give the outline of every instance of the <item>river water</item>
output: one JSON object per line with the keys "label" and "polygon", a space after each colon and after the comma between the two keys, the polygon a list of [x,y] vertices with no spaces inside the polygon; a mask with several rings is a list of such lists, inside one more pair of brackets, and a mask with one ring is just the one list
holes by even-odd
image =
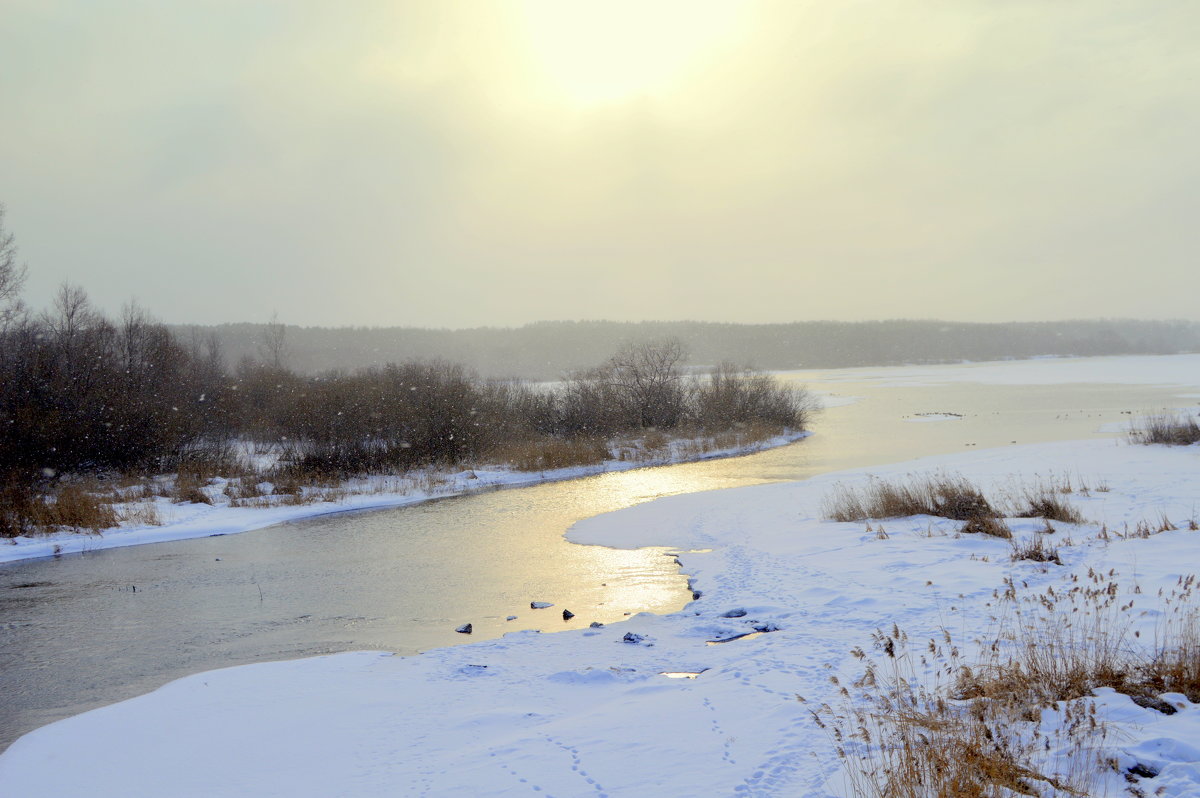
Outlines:
{"label": "river water", "polygon": [[[352,650],[377,649],[406,654],[524,629],[554,630],[618,621],[630,613],[677,611],[691,598],[684,578],[665,549],[620,550],[566,543],[562,535],[575,521],[666,495],[798,479],[841,469],[1015,443],[1097,437],[1101,426],[1129,419],[1129,414],[1195,402],[1175,398],[1178,388],[1117,385],[988,385],[966,382],[922,386],[855,380],[853,372],[796,372],[783,377],[859,401],[825,410],[812,421],[814,436],[789,446],[743,457],[599,475],[579,480],[445,499],[407,508],[336,515],[235,535],[107,550],[0,566],[0,751],[26,731],[76,713],[141,694],[181,676],[218,667]],[[915,422],[930,413],[959,414],[940,421]],[[455,626],[473,623],[472,636],[454,633]],[[533,610],[530,601],[553,602],[554,608]],[[576,614],[564,622],[562,608]]]}

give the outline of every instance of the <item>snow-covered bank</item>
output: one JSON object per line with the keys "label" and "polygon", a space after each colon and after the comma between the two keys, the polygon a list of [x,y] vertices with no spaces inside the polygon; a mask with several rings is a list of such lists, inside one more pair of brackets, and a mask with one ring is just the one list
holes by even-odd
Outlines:
{"label": "snow-covered bank", "polygon": [[400,507],[452,496],[574,479],[601,473],[745,455],[795,442],[812,433],[791,432],[736,447],[707,449],[697,454],[690,440],[669,441],[663,454],[608,460],[597,464],[531,472],[502,467],[487,467],[454,472],[434,472],[405,477],[373,477],[345,483],[336,501],[317,501],[309,503],[282,503],[269,506],[236,506],[221,492],[222,480],[217,480],[205,491],[213,503],[176,503],[160,496],[151,505],[158,524],[131,522],[93,534],[66,531],[43,535],[7,539],[0,546],[0,563],[4,562],[160,542],[239,533],[283,523],[338,513]]}
{"label": "snow-covered bank", "polygon": [[[1151,640],[1157,621],[1157,593],[1193,571],[1200,534],[1185,527],[1200,509],[1200,448],[1138,447],[1107,440],[1008,447],[869,469],[880,477],[939,470],[966,475],[995,493],[1042,475],[1092,487],[1065,497],[1089,522],[1055,527],[1063,566],[1011,560],[1007,540],[954,534],[958,524],[926,517],[885,522],[886,538],[859,525],[821,521],[823,500],[835,484],[867,479],[868,471],[848,472],[809,480],[666,498],[581,522],[568,535],[577,542],[615,546],[672,545],[702,597],[672,616],[637,616],[619,625],[553,634],[524,633],[406,658],[367,652],[214,671],[179,680],[153,693],[47,726],[18,740],[0,759],[4,795],[175,796],[460,796],[595,796],[845,795],[831,741],[814,723],[808,709],[839,698],[830,676],[853,677],[862,669],[850,650],[870,646],[873,631],[896,624],[918,642],[948,629],[964,648],[993,625],[995,594],[1009,578],[1029,592],[1066,586],[1089,572],[1116,572],[1121,604],[1134,601],[1133,626]],[[1200,795],[1200,708],[1169,695],[1183,710],[1170,717],[1106,692],[1098,704],[1113,729],[1107,743],[1125,767],[1138,762],[1161,772],[1142,784],[1148,794]],[[1180,528],[1147,537],[1097,539],[1101,522],[1115,532],[1166,516]],[[1090,794],[1119,796],[1127,783],[1115,772]],[[1009,520],[1017,537],[1037,536],[1041,520]],[[695,679],[663,677],[663,672],[700,674]],[[767,633],[710,645],[758,629]]]}

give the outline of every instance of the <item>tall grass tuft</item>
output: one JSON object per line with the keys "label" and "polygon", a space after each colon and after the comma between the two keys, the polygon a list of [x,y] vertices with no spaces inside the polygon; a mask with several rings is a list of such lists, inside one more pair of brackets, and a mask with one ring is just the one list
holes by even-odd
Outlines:
{"label": "tall grass tuft", "polygon": [[905,482],[890,482],[874,478],[861,488],[839,485],[826,499],[824,508],[826,517],[842,522],[873,520],[919,515],[929,515],[964,521],[975,521],[998,518],[998,514],[979,488],[963,477],[944,474],[912,476]]}
{"label": "tall grass tuft", "polygon": [[1200,425],[1193,416],[1186,414],[1160,414],[1147,417],[1136,423],[1129,433],[1131,441],[1139,444],[1190,445],[1200,442]]}

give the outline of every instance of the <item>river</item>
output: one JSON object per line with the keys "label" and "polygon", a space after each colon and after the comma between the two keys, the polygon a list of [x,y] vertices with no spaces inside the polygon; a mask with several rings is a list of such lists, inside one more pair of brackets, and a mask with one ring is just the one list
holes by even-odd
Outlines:
{"label": "river", "polygon": [[[969,382],[916,385],[877,380],[855,381],[854,372],[796,372],[783,377],[858,400],[822,411],[812,422],[813,436],[792,445],[748,456],[607,474],[572,481],[444,499],[406,508],[329,516],[235,535],[96,551],[90,553],[0,565],[0,749],[39,725],[143,693],[184,675],[219,667],[352,650],[377,649],[407,654],[524,629],[555,630],[619,621],[629,613],[677,611],[691,596],[667,549],[619,550],[566,543],[562,535],[575,521],[666,495],[806,478],[816,474],[931,455],[1019,443],[1096,437],[1101,427],[1130,418],[1128,414],[1195,402],[1176,398],[1179,388],[1118,385],[992,385]],[[470,622],[473,635],[457,634],[454,627]],[[530,601],[553,602],[550,609],[530,609]],[[576,615],[564,622],[563,608]]]}

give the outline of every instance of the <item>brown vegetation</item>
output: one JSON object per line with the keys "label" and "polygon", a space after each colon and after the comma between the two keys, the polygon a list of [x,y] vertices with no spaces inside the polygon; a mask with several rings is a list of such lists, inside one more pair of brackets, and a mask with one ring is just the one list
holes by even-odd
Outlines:
{"label": "brown vegetation", "polygon": [[980,489],[961,476],[939,474],[911,477],[905,482],[890,482],[873,478],[862,489],[839,485],[825,501],[825,515],[835,521],[857,521],[903,517],[914,515],[932,515],[956,520],[979,522],[983,519],[994,519],[1000,517]]}
{"label": "brown vegetation", "polygon": [[[961,531],[968,534],[985,534],[1007,539],[1013,536],[1002,517],[1035,518],[1074,524],[1083,523],[1083,516],[1062,496],[1075,490],[1069,480],[1043,480],[1020,489],[1015,497],[1009,496],[999,503],[994,503],[976,486],[961,476],[937,474],[910,476],[904,481],[889,481],[873,478],[865,486],[855,487],[840,484],[826,497],[823,510],[828,519],[844,522],[903,517],[914,515],[929,515],[964,521]],[[1029,560],[1039,553],[1031,550]]]}
{"label": "brown vegetation", "polygon": [[[1102,747],[1109,733],[1089,699],[1097,687],[1110,687],[1129,695],[1136,703],[1170,714],[1176,710],[1159,695],[1177,691],[1193,701],[1200,699],[1200,621],[1192,600],[1195,577],[1183,577],[1175,590],[1163,598],[1164,621],[1157,643],[1141,646],[1129,631],[1132,603],[1122,604],[1114,574],[1093,573],[1066,591],[1019,596],[1016,584],[1008,582],[1002,599],[1012,610],[975,663],[965,662],[948,631],[915,652],[901,629],[876,633],[874,643],[883,660],[875,661],[859,648],[852,653],[865,661],[865,672],[854,684],[857,694],[841,687],[844,704],[839,710],[826,705],[813,712],[817,723],[832,735],[838,755],[847,761],[854,794],[875,798],[944,796],[990,798],[1013,795],[1086,796],[1097,776],[1113,767]],[[1044,709],[1060,712],[1061,723],[1044,726],[1039,722]],[[932,685],[916,673],[918,658],[923,672],[937,674]]]}
{"label": "brown vegetation", "polygon": [[1132,441],[1139,444],[1190,445],[1200,442],[1200,426],[1195,417],[1189,414],[1161,414],[1145,418],[1136,423],[1129,434]]}
{"label": "brown vegetation", "polygon": [[545,438],[536,440],[519,441],[498,447],[493,454],[497,462],[508,465],[519,471],[540,471],[600,463],[611,457],[606,440],[599,438],[587,438],[567,439]]}

